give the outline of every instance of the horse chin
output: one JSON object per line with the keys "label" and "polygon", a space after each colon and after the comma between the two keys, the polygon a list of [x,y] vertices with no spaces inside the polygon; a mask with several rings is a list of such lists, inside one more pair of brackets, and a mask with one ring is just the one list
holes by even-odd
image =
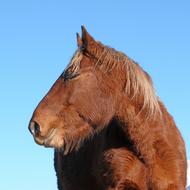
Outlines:
{"label": "horse chin", "polygon": [[60,145],[61,146],[54,146],[55,150],[60,152],[65,156],[71,153],[76,152],[78,151],[81,145],[81,144],[78,143],[74,141],[70,140],[64,139]]}
{"label": "horse chin", "polygon": [[78,150],[79,148],[79,144],[76,142],[68,140],[65,138],[59,135],[56,135],[56,129],[51,135],[46,138],[42,139],[38,138],[35,138],[35,142],[38,144],[47,148],[53,148],[60,152],[62,152],[64,156],[68,155],[68,154]]}
{"label": "horse chin", "polygon": [[34,137],[35,142],[39,145],[41,145],[48,148],[61,148],[63,146],[63,142],[62,138],[57,135],[57,130],[58,129],[54,128],[44,137]]}
{"label": "horse chin", "polygon": [[41,137],[35,137],[34,139],[36,143],[47,148],[53,148],[58,151],[61,152],[62,152],[63,155],[67,155],[73,152],[77,152],[80,148],[86,139],[88,139],[92,135],[91,133],[92,131],[89,132],[89,127],[87,127],[89,125],[83,125],[86,126],[88,130],[87,129],[88,133],[86,134],[86,138],[81,138],[74,136],[77,134],[69,133],[69,132],[64,130],[60,127],[54,128],[45,136],[44,137],[40,136]]}

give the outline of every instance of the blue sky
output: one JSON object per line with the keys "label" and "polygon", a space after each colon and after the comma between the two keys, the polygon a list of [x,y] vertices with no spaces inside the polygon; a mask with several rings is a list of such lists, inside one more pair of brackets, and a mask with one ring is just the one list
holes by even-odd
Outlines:
{"label": "blue sky", "polygon": [[131,1],[127,0],[107,1],[98,0],[91,2],[87,1],[35,0],[19,0],[15,1],[11,0],[0,0],[0,112],[0,138],[1,142],[0,169],[0,189],[7,190],[13,189],[17,190],[28,190],[37,189],[56,190],[56,182],[55,173],[53,167],[53,150],[44,148],[35,144],[27,128],[32,112],[37,104],[54,82],[69,61],[76,48],[76,32],[80,32],[80,26],[85,25],[90,33],[97,39],[104,43],[124,52],[139,63],[152,77],[157,93],[173,116],[186,142],[188,159],[190,159],[190,117],[189,113],[190,103],[190,34],[190,1],[164,0],[153,1],[149,0],[139,1],[135,0]]}

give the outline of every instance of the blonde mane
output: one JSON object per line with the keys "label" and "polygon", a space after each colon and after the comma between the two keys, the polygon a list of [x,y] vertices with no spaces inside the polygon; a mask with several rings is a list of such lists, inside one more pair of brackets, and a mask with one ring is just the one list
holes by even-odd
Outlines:
{"label": "blonde mane", "polygon": [[80,49],[76,50],[78,51],[75,51],[74,55],[72,56],[71,60],[67,66],[66,67],[64,71],[64,72],[67,71],[70,73],[74,73],[74,74],[79,72],[80,68],[80,63],[83,57],[83,55]]}
{"label": "blonde mane", "polygon": [[153,86],[153,83],[150,77],[138,64],[123,53],[119,52],[112,48],[105,46],[101,44],[103,48],[102,54],[99,57],[97,64],[99,64],[102,69],[106,71],[110,71],[114,69],[120,69],[125,70],[125,75],[126,81],[125,90],[127,95],[132,99],[138,99],[139,95],[143,97],[143,105],[141,110],[146,109],[148,110],[148,114],[147,117],[151,117],[155,115],[156,113],[161,114],[161,112],[159,104],[159,99],[157,95]]}
{"label": "blonde mane", "polygon": [[[104,73],[112,71],[114,69],[121,70],[119,69],[125,70],[125,81],[126,79],[125,90],[126,94],[133,100],[138,99],[139,96],[143,97],[143,99],[141,111],[145,110],[144,109],[148,110],[147,118],[155,116],[157,113],[161,116],[161,112],[159,104],[159,99],[156,94],[152,81],[150,77],[138,64],[123,53],[115,50],[115,49],[102,45],[99,41],[99,43],[103,49],[102,49],[101,53],[99,48],[94,52],[95,56],[97,59],[96,65],[95,66],[101,69]],[[75,53],[70,62],[67,68],[72,68],[73,73],[74,72],[78,72],[80,68],[80,62],[82,59],[83,54],[81,50],[79,48]]]}

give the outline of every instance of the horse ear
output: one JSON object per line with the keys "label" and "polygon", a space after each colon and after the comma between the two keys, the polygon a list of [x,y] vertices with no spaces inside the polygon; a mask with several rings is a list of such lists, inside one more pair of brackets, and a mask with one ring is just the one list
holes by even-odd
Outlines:
{"label": "horse ear", "polygon": [[98,58],[101,56],[103,49],[103,47],[99,42],[95,41],[93,37],[89,34],[84,26],[81,26],[82,30],[82,46],[81,46],[83,50],[93,55]]}
{"label": "horse ear", "polygon": [[82,40],[79,34],[80,33],[76,33],[77,39],[77,44],[78,48],[82,48],[83,44]]}
{"label": "horse ear", "polygon": [[91,35],[89,34],[84,26],[81,26],[82,32],[82,47],[86,50],[90,52],[92,46],[94,48],[97,44],[97,43]]}

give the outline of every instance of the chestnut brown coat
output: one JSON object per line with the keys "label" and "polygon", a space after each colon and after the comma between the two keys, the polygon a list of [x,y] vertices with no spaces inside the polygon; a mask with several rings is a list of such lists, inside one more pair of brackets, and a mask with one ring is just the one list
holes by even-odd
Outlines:
{"label": "chestnut brown coat", "polygon": [[82,39],[77,33],[78,48],[65,70],[57,80],[45,97],[41,101],[34,112],[30,123],[29,128],[38,144],[55,148],[55,166],[58,178],[58,186],[60,190],[118,189],[122,190],[126,189],[179,190],[184,190],[186,185],[186,172],[187,166],[184,142],[175,124],[173,119],[155,93],[150,76],[136,63],[124,54],[104,45],[96,41],[82,26]]}

